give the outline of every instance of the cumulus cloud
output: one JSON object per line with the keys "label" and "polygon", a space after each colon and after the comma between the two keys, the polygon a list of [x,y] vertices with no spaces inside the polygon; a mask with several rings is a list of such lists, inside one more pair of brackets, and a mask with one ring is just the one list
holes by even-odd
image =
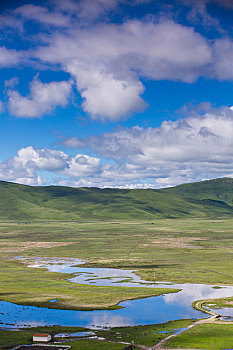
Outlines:
{"label": "cumulus cloud", "polygon": [[51,64],[59,64],[76,79],[77,88],[84,100],[82,105],[84,110],[94,119],[101,119],[118,120],[133,112],[142,110],[146,105],[141,96],[144,91],[144,87],[140,80],[142,78],[157,80],[167,79],[192,82],[200,76],[212,58],[212,52],[207,40],[197,33],[190,27],[178,24],[171,20],[149,21],[130,20],[121,24],[98,24],[89,28],[80,28],[76,26],[71,30],[67,30],[65,35],[57,33],[51,37],[46,39],[46,44],[36,50],[34,56],[44,62]]}
{"label": "cumulus cloud", "polygon": [[116,179],[119,186],[125,185],[125,186],[144,183],[143,179],[147,179],[146,183],[154,184],[154,186],[161,187],[192,181],[197,181],[202,179],[213,178],[224,176],[230,176],[233,172],[233,112],[231,108],[223,107],[219,110],[210,108],[201,116],[194,115],[174,122],[163,122],[161,127],[144,129],[139,127],[135,127],[130,129],[125,128],[98,136],[90,136],[86,138],[75,138],[75,137],[64,139],[63,143],[67,146],[74,147],[88,147],[95,151],[98,155],[115,161],[115,164],[107,164],[102,168],[101,179],[102,183],[108,183],[117,184],[111,179]]}
{"label": "cumulus cloud", "polygon": [[23,148],[18,151],[17,155],[10,160],[16,169],[21,168],[27,169],[31,168],[35,170],[39,169],[41,170],[54,171],[63,170],[67,165],[68,156],[64,152],[48,149],[36,149],[31,146]]}
{"label": "cumulus cloud", "polygon": [[60,176],[65,176],[71,179],[76,179],[82,177],[87,177],[94,176],[100,172],[101,166],[100,160],[98,158],[92,157],[86,155],[78,154],[74,157],[72,157],[61,151],[49,149],[40,149],[29,146],[30,147],[23,148],[18,151],[16,156],[10,158],[4,162],[0,162],[0,178],[3,180],[10,181],[32,185],[39,185],[47,183],[45,178],[41,178],[40,171],[46,171],[52,174]]}
{"label": "cumulus cloud", "polygon": [[[143,80],[168,80],[192,83],[201,76],[214,78],[220,80],[233,78],[231,65],[232,57],[232,41],[226,37],[211,42],[191,26],[178,23],[173,20],[159,15],[136,19],[124,19],[118,23],[112,23],[110,19],[106,20],[105,15],[123,4],[132,5],[129,0],[96,0],[95,2],[87,0],[73,1],[50,0],[46,6],[29,4],[18,7],[12,13],[17,20],[39,22],[41,31],[35,43],[35,47],[27,53],[27,58],[31,57],[32,62],[58,67],[71,75],[76,82],[76,87],[82,99],[82,108],[92,119],[106,121],[116,121],[124,119],[134,112],[142,111],[147,105],[142,96],[144,91]],[[10,111],[17,116],[34,117],[50,112],[56,104],[56,98],[53,106],[51,94],[45,101],[43,111],[39,114],[38,107],[38,102],[40,98],[36,91],[43,89],[38,81],[32,83],[31,96],[23,97],[16,91],[10,91]],[[193,8],[188,17],[201,16],[210,22],[212,18],[208,17],[207,5],[212,1],[179,0]],[[0,66],[16,64],[19,59],[17,51],[0,48]],[[146,0],[133,1],[134,5],[151,2]],[[64,106],[68,100],[66,95],[60,105]],[[230,6],[230,2],[225,0],[223,6]],[[86,19],[86,23],[81,20]],[[60,27],[59,32],[56,27]],[[28,113],[24,115],[26,109]]]}
{"label": "cumulus cloud", "polygon": [[73,177],[87,177],[94,176],[100,173],[101,168],[100,159],[93,157],[91,157],[87,155],[78,154],[68,162],[67,167],[62,172],[61,170],[61,174],[67,175]]}
{"label": "cumulus cloud", "polygon": [[[233,175],[233,108],[223,107],[217,110],[206,104],[204,115],[198,115],[196,111],[185,118],[172,122],[163,122],[160,127],[144,129],[140,127],[123,128],[114,132],[83,138],[67,138],[63,140],[63,145],[81,148],[88,148],[95,152],[95,157],[80,153],[72,156],[62,151],[47,149],[38,149],[31,146],[20,149],[15,156],[0,164],[0,178],[6,180],[34,184],[44,183],[44,171],[54,175],[57,182],[63,185],[131,188],[155,188],[171,186],[182,183]],[[105,158],[104,164],[101,164],[101,158]]]}
{"label": "cumulus cloud", "polygon": [[31,84],[30,95],[25,97],[21,95],[18,91],[14,90],[9,90],[8,93],[9,100],[8,103],[9,110],[11,114],[17,117],[24,118],[37,118],[51,112],[58,106],[63,107],[67,105],[72,89],[72,81],[63,81],[59,82],[43,83],[36,78],[35,78]]}
{"label": "cumulus cloud", "polygon": [[146,104],[140,96],[144,90],[144,86],[138,81],[130,81],[119,79],[110,74],[103,71],[93,70],[75,65],[72,65],[67,69],[71,71],[76,78],[77,83],[77,87],[84,100],[82,106],[84,111],[91,115],[92,119],[100,119],[102,120],[109,119],[113,121],[126,116],[130,113],[134,112],[141,111],[146,107]]}

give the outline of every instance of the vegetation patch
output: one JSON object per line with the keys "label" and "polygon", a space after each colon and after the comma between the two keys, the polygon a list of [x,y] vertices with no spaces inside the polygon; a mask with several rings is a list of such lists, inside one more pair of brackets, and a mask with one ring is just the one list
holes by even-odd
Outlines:
{"label": "vegetation patch", "polygon": [[191,349],[207,349],[212,350],[233,349],[233,324],[200,324],[181,334],[177,336],[172,338],[166,342],[164,346],[165,348],[182,349],[188,348]]}
{"label": "vegetation patch", "polygon": [[[67,274],[48,272],[47,270],[38,268],[35,269],[27,267],[22,263],[15,261],[0,261],[0,275],[1,291],[0,299],[2,300],[24,305],[32,305],[56,309],[70,309],[79,310],[102,309],[115,309],[121,306],[117,306],[120,301],[148,297],[168,293],[177,292],[177,289],[153,288],[108,287],[76,284],[65,280],[72,276]],[[49,302],[52,298],[57,300],[53,303]]]}
{"label": "vegetation patch", "polygon": [[150,346],[153,346],[165,338],[175,333],[180,329],[186,328],[191,324],[191,320],[178,320],[176,321],[170,321],[166,323],[162,324],[141,326],[127,327],[123,327],[113,328],[107,331],[106,330],[95,332],[100,336],[110,341],[121,341],[130,343],[134,341],[134,344]]}
{"label": "vegetation patch", "polygon": [[[179,320],[177,321],[172,321],[162,324],[142,326],[124,327],[112,328],[108,330],[92,330],[80,327],[61,327],[57,326],[49,327],[41,327],[25,329],[22,329],[18,331],[0,330],[0,349],[11,349],[19,345],[29,345],[33,343],[32,338],[34,333],[49,333],[53,335],[60,334],[66,334],[66,337],[57,337],[53,339],[60,344],[65,345],[70,345],[74,350],[97,349],[115,350],[122,349],[128,345],[123,343],[134,343],[138,349],[137,345],[142,346],[153,346],[169,335],[174,334],[179,329],[187,327],[191,322],[191,320]],[[77,332],[90,332],[94,332],[97,339],[88,339],[88,336],[84,336],[78,337]],[[68,334],[72,334],[69,338]]]}
{"label": "vegetation patch", "polygon": [[222,307],[232,308],[233,306],[233,297],[228,297],[230,298],[222,298],[214,299],[207,301],[204,304],[203,302],[203,306],[213,309],[224,308]]}

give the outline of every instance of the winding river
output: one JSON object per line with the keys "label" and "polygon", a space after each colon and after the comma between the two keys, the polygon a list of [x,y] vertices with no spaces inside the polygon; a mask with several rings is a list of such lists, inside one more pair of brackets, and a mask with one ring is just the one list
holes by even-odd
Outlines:
{"label": "winding river", "polygon": [[[19,328],[51,325],[72,326],[80,326],[92,329],[97,329],[107,327],[142,325],[162,323],[172,320],[209,317],[208,315],[193,309],[191,305],[193,301],[201,299],[226,297],[233,296],[233,286],[222,286],[220,289],[215,286],[202,284],[174,284],[166,282],[156,283],[141,280],[132,270],[125,270],[105,268],[87,268],[81,265],[85,263],[78,259],[45,259],[39,258],[32,260],[28,260],[28,265],[32,268],[45,268],[49,271],[75,274],[69,281],[76,283],[106,286],[113,286],[144,287],[152,288],[161,287],[182,289],[179,292],[141,299],[125,301],[120,303],[121,309],[112,310],[81,311],[52,309],[29,306],[24,306],[2,301],[0,303],[0,325],[4,328]],[[223,315],[233,316],[233,309],[219,309],[218,312]],[[26,259],[21,256],[16,259]],[[57,300],[51,300],[52,303]]]}

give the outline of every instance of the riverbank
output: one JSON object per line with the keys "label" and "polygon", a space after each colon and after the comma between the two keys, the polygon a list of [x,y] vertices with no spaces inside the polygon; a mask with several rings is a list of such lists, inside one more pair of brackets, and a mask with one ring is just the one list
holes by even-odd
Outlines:
{"label": "riverbank", "polygon": [[[75,284],[66,280],[75,276],[54,272],[48,272],[44,269],[36,269],[30,268],[17,261],[12,261],[0,260],[0,280],[1,288],[0,299],[6,301],[22,305],[28,305],[54,309],[71,310],[88,310],[105,309],[111,310],[121,308],[118,304],[122,301],[156,296],[166,293],[175,293],[179,289],[153,288],[148,288],[138,287],[133,288],[127,287],[110,287]],[[49,301],[54,299],[58,301],[52,303]]]}

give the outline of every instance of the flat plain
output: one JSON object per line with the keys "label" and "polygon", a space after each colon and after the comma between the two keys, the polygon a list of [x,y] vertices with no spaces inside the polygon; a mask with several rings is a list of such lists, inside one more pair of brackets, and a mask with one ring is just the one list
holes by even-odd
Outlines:
{"label": "flat plain", "polygon": [[[141,221],[121,222],[6,222],[0,223],[0,252],[1,262],[6,262],[18,255],[29,257],[44,257],[79,258],[86,261],[86,266],[93,267],[111,267],[136,270],[139,275],[144,279],[152,281],[161,281],[220,284],[233,284],[233,262],[232,258],[233,250],[233,237],[232,233],[233,219],[161,219],[150,222]],[[11,266],[22,266],[22,263],[15,263]]]}
{"label": "flat plain", "polygon": [[[76,285],[66,281],[69,275],[49,272],[44,269],[34,269],[27,267],[24,261],[15,260],[14,256],[22,256],[33,259],[37,257],[79,258],[85,260],[88,267],[111,267],[135,270],[142,278],[151,281],[161,281],[215,284],[233,284],[233,263],[232,259],[233,245],[232,228],[233,220],[228,218],[204,219],[194,218],[190,219],[161,219],[150,221],[134,221],[88,222],[68,221],[58,222],[6,221],[0,223],[0,266],[1,300],[9,301],[22,304],[66,309],[92,309],[115,308],[120,300],[129,299],[161,294],[167,291],[157,289],[118,287],[100,287],[88,285]],[[110,338],[111,343],[106,343],[97,344],[95,340],[84,339],[71,342],[74,349],[88,349],[93,347],[103,349],[121,349],[122,344],[115,344],[112,332]],[[128,329],[122,330],[123,338],[127,338],[124,334],[132,334],[141,341],[142,345],[152,346],[152,341],[159,340],[157,335],[152,336],[148,330],[140,333],[140,329]],[[179,345],[184,344],[196,347],[195,339],[197,330],[207,329],[200,325],[192,331],[190,330],[179,336],[180,341]],[[220,350],[224,343],[221,335],[215,348]],[[224,331],[231,332],[232,325],[218,325],[219,329],[224,326]],[[210,341],[205,343],[203,349],[214,349]],[[4,331],[3,339],[12,340],[9,332]],[[48,301],[54,298],[60,300],[52,305]],[[178,344],[174,341],[165,345],[173,347]],[[164,330],[169,332],[169,324],[164,324]],[[160,340],[166,335],[159,335]],[[213,325],[208,325],[208,331]],[[191,343],[188,333],[193,340]]]}

